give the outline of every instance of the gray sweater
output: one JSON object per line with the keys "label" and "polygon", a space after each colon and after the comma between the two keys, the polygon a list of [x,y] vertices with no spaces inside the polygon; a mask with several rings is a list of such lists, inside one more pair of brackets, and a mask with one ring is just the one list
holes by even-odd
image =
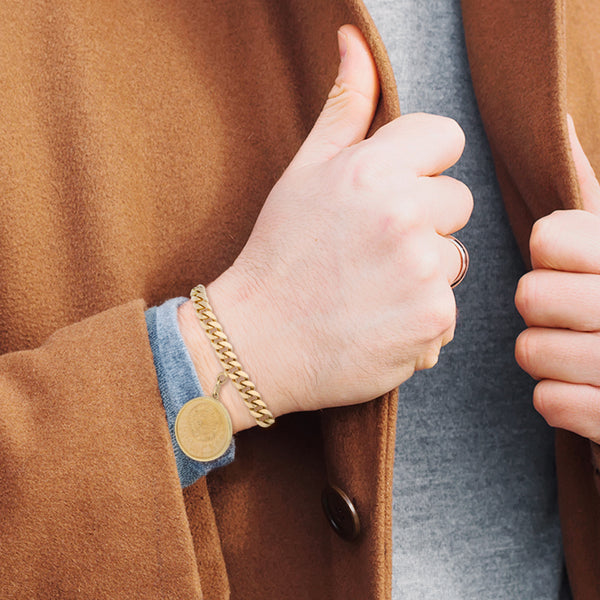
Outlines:
{"label": "gray sweater", "polygon": [[393,554],[393,598],[399,600],[519,600],[560,598],[563,562],[558,517],[553,456],[553,432],[534,411],[531,400],[534,382],[517,367],[513,355],[514,340],[524,326],[512,304],[517,281],[524,269],[504,211],[489,150],[472,88],[464,41],[459,0],[365,0],[385,43],[396,75],[402,112],[425,111],[454,117],[465,130],[467,142],[462,160],[448,173],[466,183],[474,193],[475,207],[470,224],[457,235],[470,250],[471,264],[466,280],[455,290],[459,314],[455,340],[443,350],[439,364],[430,371],[419,373],[401,386],[394,473]]}

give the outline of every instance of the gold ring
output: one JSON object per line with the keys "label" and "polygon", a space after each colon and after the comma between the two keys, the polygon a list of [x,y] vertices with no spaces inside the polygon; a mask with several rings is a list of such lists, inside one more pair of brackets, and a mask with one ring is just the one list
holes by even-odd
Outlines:
{"label": "gold ring", "polygon": [[453,289],[459,285],[464,279],[468,270],[469,264],[469,254],[464,244],[459,240],[451,235],[447,235],[447,239],[453,243],[458,250],[460,257],[460,266],[459,273],[451,284],[451,288]]}

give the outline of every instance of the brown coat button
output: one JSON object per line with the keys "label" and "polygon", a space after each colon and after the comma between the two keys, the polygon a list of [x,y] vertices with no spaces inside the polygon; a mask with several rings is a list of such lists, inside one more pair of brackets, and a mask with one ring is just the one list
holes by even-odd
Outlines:
{"label": "brown coat button", "polygon": [[328,520],[334,531],[344,539],[350,541],[356,539],[360,532],[360,519],[353,503],[345,492],[336,486],[330,485],[323,490],[321,499],[323,509]]}

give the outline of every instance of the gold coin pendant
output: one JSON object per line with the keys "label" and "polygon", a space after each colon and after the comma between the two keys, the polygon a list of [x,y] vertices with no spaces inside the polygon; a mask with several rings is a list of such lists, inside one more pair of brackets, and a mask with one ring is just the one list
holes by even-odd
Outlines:
{"label": "gold coin pendant", "polygon": [[204,462],[212,461],[224,454],[231,443],[232,437],[232,425],[229,413],[223,404],[211,397],[199,397],[188,401],[180,410],[175,421],[175,435],[179,446],[186,455],[194,460]]}

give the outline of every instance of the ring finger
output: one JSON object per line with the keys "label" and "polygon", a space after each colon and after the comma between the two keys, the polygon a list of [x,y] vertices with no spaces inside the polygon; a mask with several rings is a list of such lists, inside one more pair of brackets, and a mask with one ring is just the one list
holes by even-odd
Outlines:
{"label": "ring finger", "polygon": [[600,333],[580,332],[567,330],[538,328],[526,329],[517,339],[515,353],[516,359],[520,366],[532,376],[537,379],[549,379],[578,384],[600,385]]}
{"label": "ring finger", "polygon": [[468,252],[465,247],[463,252],[459,247],[458,241],[453,241],[450,236],[437,236],[443,271],[446,275],[447,281],[453,288],[459,283],[466,274],[468,267]]}
{"label": "ring finger", "polygon": [[571,273],[541,269],[537,269],[524,275],[519,282],[515,298],[516,306],[528,326],[568,329],[579,331],[600,331],[600,314],[597,309],[600,304],[600,275],[593,274]]}

